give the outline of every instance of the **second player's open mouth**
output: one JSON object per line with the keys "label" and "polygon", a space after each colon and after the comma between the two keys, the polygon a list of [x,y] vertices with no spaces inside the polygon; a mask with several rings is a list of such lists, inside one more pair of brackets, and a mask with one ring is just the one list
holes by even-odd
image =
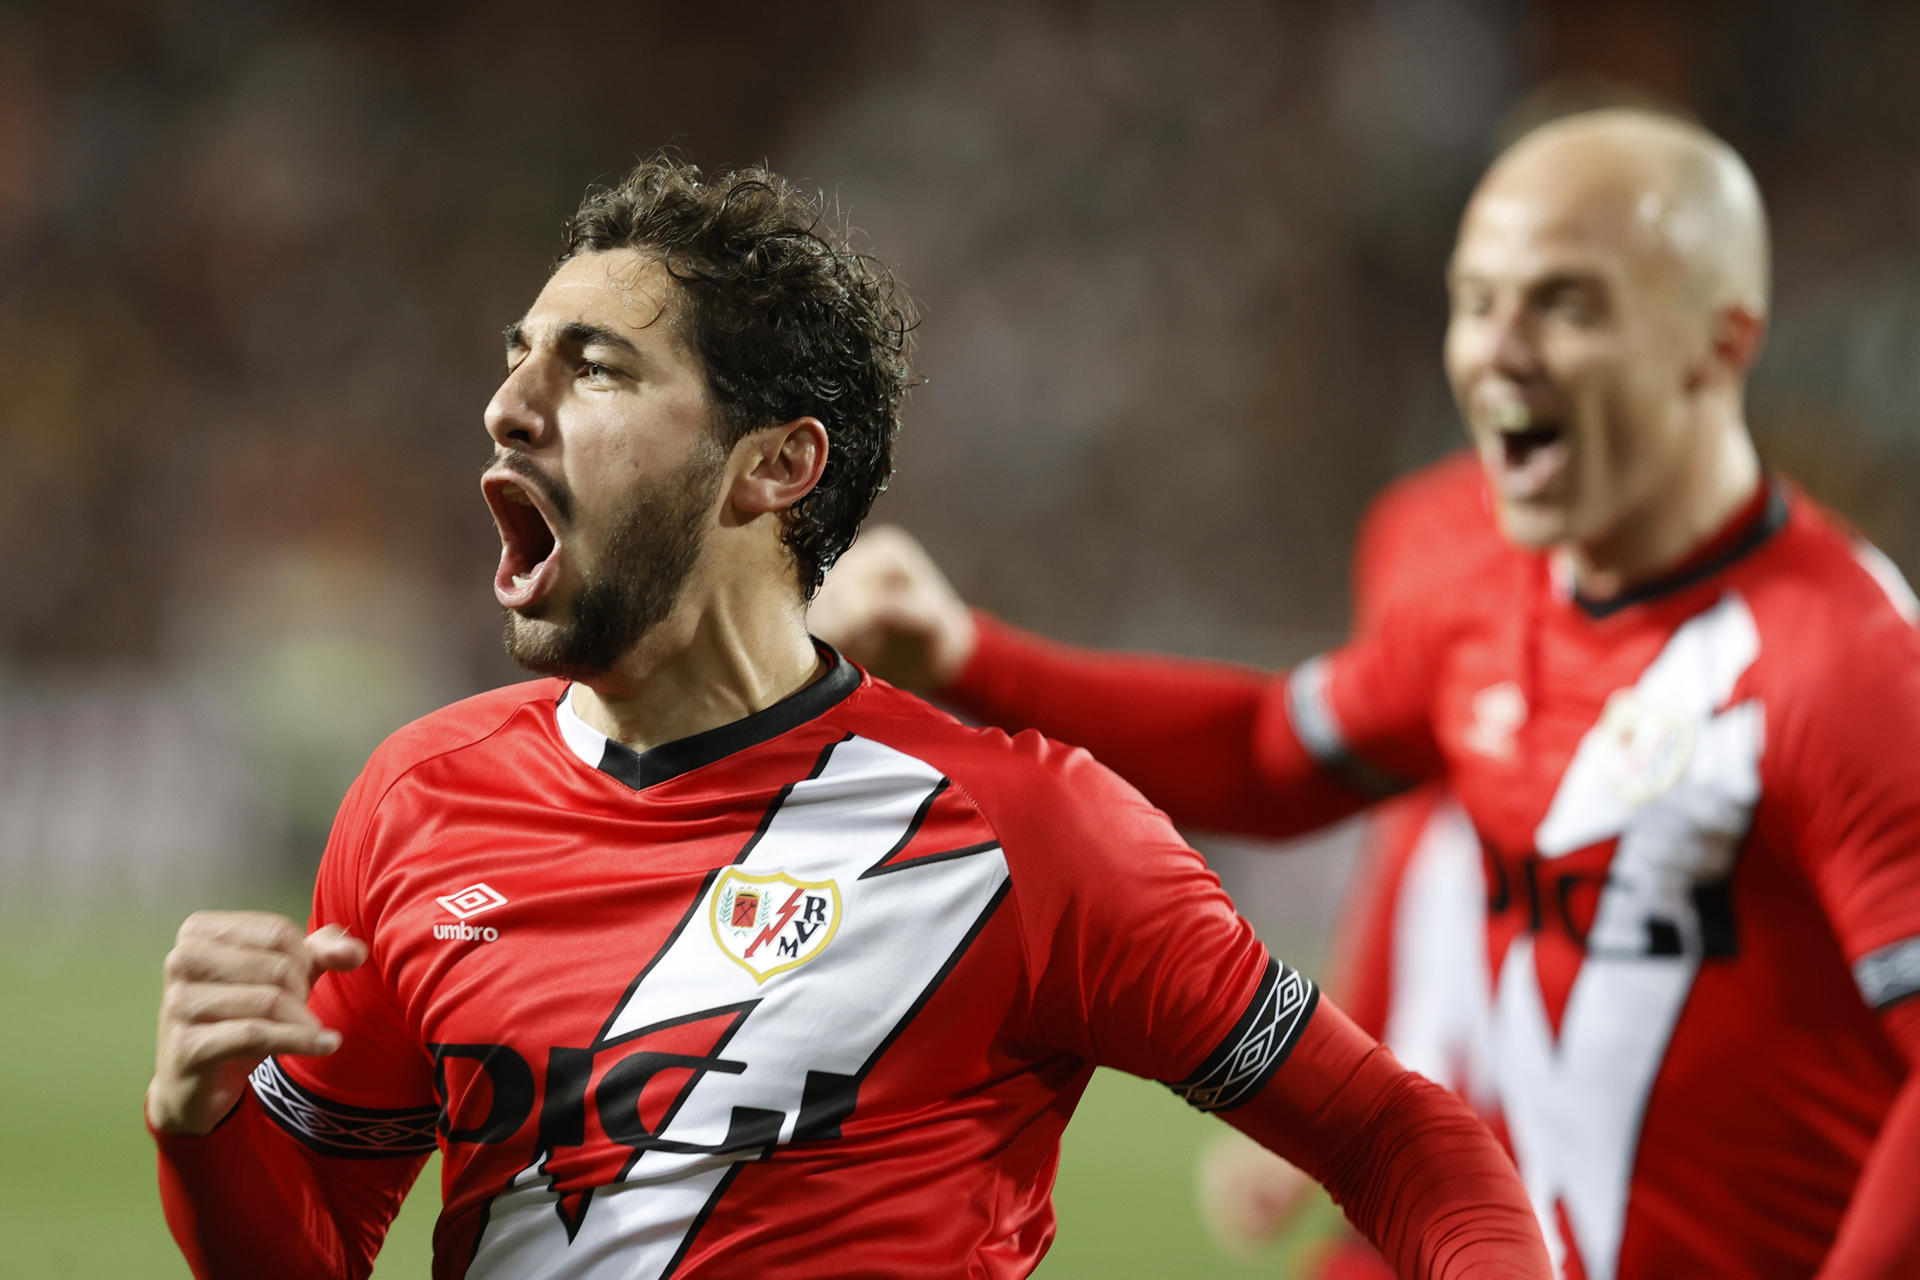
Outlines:
{"label": "second player's open mouth", "polygon": [[1498,452],[1489,462],[1496,464],[1489,467],[1499,492],[1508,499],[1524,500],[1541,498],[1554,486],[1566,469],[1571,457],[1571,446],[1565,424],[1557,420],[1528,417],[1498,430],[1492,442]]}
{"label": "second player's open mouth", "polygon": [[536,604],[551,590],[558,575],[563,548],[555,530],[555,520],[543,498],[531,483],[514,474],[490,470],[483,478],[483,490],[502,542],[502,552],[494,584],[496,599],[507,609],[523,610]]}

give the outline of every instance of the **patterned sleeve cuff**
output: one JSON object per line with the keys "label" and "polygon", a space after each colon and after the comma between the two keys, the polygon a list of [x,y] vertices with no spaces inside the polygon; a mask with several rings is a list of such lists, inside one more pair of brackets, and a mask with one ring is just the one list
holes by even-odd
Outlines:
{"label": "patterned sleeve cuff", "polygon": [[438,1107],[383,1109],[351,1106],[328,1099],[295,1082],[271,1056],[251,1074],[252,1089],[263,1110],[284,1130],[315,1151],[329,1156],[360,1159],[421,1155],[432,1152],[437,1144]]}
{"label": "patterned sleeve cuff", "polygon": [[1303,1033],[1318,1002],[1318,989],[1308,978],[1271,958],[1265,976],[1246,1010],[1219,1046],[1185,1079],[1168,1087],[1196,1108],[1210,1112],[1229,1110],[1245,1102],[1266,1085],[1286,1060]]}

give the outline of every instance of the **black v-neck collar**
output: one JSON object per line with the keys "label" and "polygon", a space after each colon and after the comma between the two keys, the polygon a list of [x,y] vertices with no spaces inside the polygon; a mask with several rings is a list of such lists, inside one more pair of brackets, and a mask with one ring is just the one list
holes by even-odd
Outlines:
{"label": "black v-neck collar", "polygon": [[[825,643],[815,640],[816,649],[830,665],[827,672],[783,700],[739,720],[638,752],[587,727],[570,707],[571,684],[562,694],[556,709],[567,746],[590,764],[637,791],[680,776],[781,735],[821,715],[848,697],[861,683],[860,671]],[[597,745],[597,759],[591,758]]]}
{"label": "black v-neck collar", "polygon": [[1786,524],[1789,514],[1788,503],[1780,485],[1770,480],[1767,484],[1767,496],[1759,512],[1749,518],[1749,523],[1721,549],[1699,560],[1684,565],[1672,572],[1608,599],[1594,601],[1573,590],[1572,601],[1587,617],[1598,620],[1612,616],[1627,608],[1684,590],[1716,575],[1765,544]]}

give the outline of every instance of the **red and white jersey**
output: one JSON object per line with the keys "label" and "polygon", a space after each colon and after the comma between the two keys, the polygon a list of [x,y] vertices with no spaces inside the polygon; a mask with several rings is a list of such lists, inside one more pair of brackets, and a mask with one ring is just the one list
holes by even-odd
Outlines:
{"label": "red and white jersey", "polygon": [[1341,1005],[1360,1026],[1386,1043],[1402,1064],[1466,1098],[1483,1118],[1497,1114],[1491,1045],[1491,986],[1486,957],[1486,885],[1480,841],[1462,807],[1440,788],[1425,788],[1370,817],[1369,848],[1337,939],[1337,990]]}
{"label": "red and white jersey", "polygon": [[[1436,783],[1369,812],[1365,854],[1356,872],[1332,947],[1336,960],[1327,985],[1357,1024],[1386,1043],[1405,1066],[1458,1093],[1497,1128],[1497,1105],[1491,1053],[1491,987],[1486,960],[1486,890],[1479,839],[1462,808]],[[1474,558],[1464,549],[1500,545],[1480,465],[1472,450],[1463,450],[1394,482],[1367,508],[1352,564],[1356,635],[1369,635],[1384,615],[1424,596],[1451,589],[1450,576],[1470,572]],[[1347,1234],[1314,1265],[1317,1280],[1376,1280],[1390,1274],[1375,1249]]]}
{"label": "red and white jersey", "polygon": [[1320,763],[1356,786],[1384,790],[1396,778],[1445,776],[1486,850],[1493,1047],[1506,1130],[1559,1264],[1567,1277],[1808,1276],[1819,1266],[1906,1067],[1874,1013],[1920,991],[1920,650],[1911,595],[1885,560],[1784,487],[1775,487],[1679,572],[1627,597],[1594,606],[1569,591],[1548,559],[1475,542],[1436,588],[1398,601],[1355,643],[1295,671],[1286,688],[1285,724]]}
{"label": "red and white jersey", "polygon": [[[1490,1055],[1491,988],[1485,965],[1486,893],[1479,841],[1465,813],[1436,785],[1369,814],[1368,851],[1356,877],[1335,943],[1340,1003],[1359,1025],[1388,1044],[1405,1065],[1464,1095],[1483,1116],[1495,1112]],[[1503,546],[1487,497],[1482,469],[1472,450],[1462,450],[1390,484],[1368,508],[1357,540],[1353,570],[1356,636],[1371,636],[1383,618],[1424,599],[1467,588],[1480,557]]]}
{"label": "red and white jersey", "polygon": [[897,1276],[1025,1276],[1054,1234],[1049,1198],[1061,1130],[1096,1062],[1162,1080],[1202,1108],[1227,1107],[1259,1090],[1287,1056],[1316,1006],[1313,985],[1271,959],[1164,817],[1080,750],[965,726],[836,659],[829,675],[748,719],[640,755],[602,737],[573,713],[565,684],[535,681],[461,702],[402,730],[378,751],[346,799],[318,879],[313,917],[370,941],[369,963],[319,980],[312,1007],[348,1037],[334,1056],[269,1059],[254,1075],[255,1096],[277,1123],[319,1153],[351,1157],[443,1151],[445,1207],[435,1233],[435,1277],[793,1276],[858,1267]]}

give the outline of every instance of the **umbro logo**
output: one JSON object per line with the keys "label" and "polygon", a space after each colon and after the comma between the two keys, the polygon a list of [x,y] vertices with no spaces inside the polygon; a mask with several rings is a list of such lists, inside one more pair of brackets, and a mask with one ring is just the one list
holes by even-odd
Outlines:
{"label": "umbro logo", "polygon": [[461,921],[507,903],[506,897],[484,883],[476,883],[455,893],[437,898],[435,902]]}
{"label": "umbro logo", "polygon": [[498,940],[499,930],[490,926],[475,926],[465,923],[471,917],[505,904],[507,900],[505,896],[481,881],[436,899],[436,903],[459,920],[457,924],[438,923],[432,927],[435,939],[492,942]]}

